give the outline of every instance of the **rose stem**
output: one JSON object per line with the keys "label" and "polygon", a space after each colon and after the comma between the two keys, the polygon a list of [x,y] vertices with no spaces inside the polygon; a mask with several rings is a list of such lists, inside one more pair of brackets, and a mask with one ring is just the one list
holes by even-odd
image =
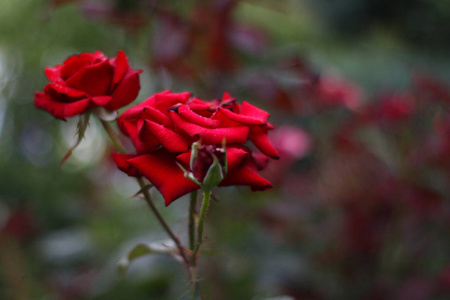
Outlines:
{"label": "rose stem", "polygon": [[207,190],[203,190],[203,200],[201,208],[200,216],[197,231],[197,244],[193,252],[192,257],[192,263],[195,267],[196,263],[196,257],[202,243],[203,239],[203,228],[204,222],[209,205],[211,193],[211,189],[205,189]]}
{"label": "rose stem", "polygon": [[186,265],[186,267],[189,267],[189,262],[186,256],[184,249],[179,240],[174,234],[157,209],[154,204],[150,196],[149,191],[148,189],[144,188],[146,186],[141,178],[137,178],[137,180],[139,184],[143,191],[144,196],[147,203],[157,218],[160,223],[178,247],[181,256],[183,260]]}
{"label": "rose stem", "polygon": [[[185,264],[188,269],[190,265],[183,247],[178,238],[174,234],[161,215],[155,206],[152,200],[148,190],[144,188],[145,184],[141,178],[136,178],[144,194],[145,200],[154,214],[157,218],[160,223],[167,233],[175,243]],[[118,151],[122,153],[126,153],[125,149],[114,131],[107,121],[101,120],[101,122],[108,135]],[[191,272],[187,272],[191,275]]]}
{"label": "rose stem", "polygon": [[117,150],[121,153],[126,153],[126,151],[122,144],[120,140],[117,136],[113,129],[109,124],[108,122],[101,119],[100,119],[102,124],[108,135],[110,139],[114,145]]}
{"label": "rose stem", "polygon": [[194,251],[195,243],[195,223],[196,207],[197,191],[193,191],[190,195],[190,199],[189,218],[189,237],[190,249]]}

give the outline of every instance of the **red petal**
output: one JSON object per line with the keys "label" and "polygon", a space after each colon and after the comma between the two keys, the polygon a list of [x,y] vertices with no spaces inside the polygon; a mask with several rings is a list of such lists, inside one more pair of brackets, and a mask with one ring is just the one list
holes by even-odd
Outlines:
{"label": "red petal", "polygon": [[68,86],[85,92],[91,96],[95,96],[108,95],[112,79],[113,73],[113,69],[107,60],[99,64],[84,67],[77,73],[67,80],[66,81]]}
{"label": "red petal", "polygon": [[252,105],[245,101],[244,101],[241,106],[239,114],[226,109],[220,108],[219,109],[225,116],[234,121],[247,125],[263,125],[267,123],[268,118],[270,115],[266,112]]}
{"label": "red petal", "polygon": [[44,91],[45,93],[57,98],[62,101],[67,102],[71,102],[78,99],[82,97],[87,99],[88,95],[85,92],[75,89],[69,87],[60,83],[50,83],[45,86]]}
{"label": "red petal", "polygon": [[251,186],[252,191],[261,191],[269,189],[273,186],[269,181],[262,177],[257,173],[256,167],[253,161],[250,161],[242,167],[229,172],[219,185],[220,186],[243,185],[247,185]]}
{"label": "red petal", "polygon": [[62,77],[61,76],[61,68],[64,66],[60,65],[57,65],[59,66],[52,67],[48,67],[44,69],[44,71],[47,77],[50,81],[54,81],[56,82],[63,81]]}
{"label": "red petal", "polygon": [[247,152],[239,148],[229,147],[227,149],[227,154],[228,172],[230,172],[237,168],[241,165],[248,161],[251,155]]}
{"label": "red petal", "polygon": [[249,128],[244,126],[225,128],[217,128],[215,129],[205,128],[192,123],[190,123],[181,118],[176,112],[172,111],[171,110],[170,115],[176,126],[178,128],[193,138],[198,137],[201,139],[204,144],[221,144],[225,136],[225,138],[227,143],[245,143],[247,139]]}
{"label": "red petal", "polygon": [[176,157],[177,161],[180,162],[180,163],[185,169],[190,170],[190,163],[191,151],[188,151],[181,154]]}
{"label": "red petal", "polygon": [[94,106],[94,105],[91,100],[92,99],[82,99],[84,100],[79,100],[75,102],[71,103],[65,104],[64,111],[65,116],[67,117],[71,117],[75,115],[78,115],[88,110]]}
{"label": "red petal", "polygon": [[190,93],[189,92],[177,93],[169,93],[165,92],[167,93],[159,93],[154,95],[155,97],[155,108],[156,108],[167,115],[168,115],[168,109],[177,104],[184,104],[188,101],[190,97]]}
{"label": "red petal", "polygon": [[199,189],[199,186],[191,181],[185,178],[183,172],[176,163],[175,155],[169,153],[164,150],[160,150],[152,153],[139,156],[128,161],[131,165],[140,171],[162,194],[165,200],[165,205],[167,206],[175,200],[184,195],[195,190]]}
{"label": "red petal", "polygon": [[157,123],[167,127],[173,127],[172,121],[171,121],[169,117],[164,114],[160,111],[150,106],[148,106],[143,108],[143,112],[141,116],[141,118],[142,118],[154,121]]}
{"label": "red petal", "polygon": [[204,101],[197,98],[194,98],[187,104],[191,110],[195,111],[196,112],[203,111],[207,111],[211,109],[212,107],[211,103],[207,102]]}
{"label": "red petal", "polygon": [[140,118],[146,107],[154,107],[155,97],[154,95],[153,95],[141,103],[131,107],[121,114],[120,118],[122,119],[126,119],[131,120],[131,119]]}
{"label": "red petal", "polygon": [[115,85],[120,82],[120,80],[124,77],[127,72],[129,68],[129,65],[128,60],[125,54],[121,49],[117,54],[116,58],[112,59],[111,60],[111,64],[113,65],[114,69],[113,81],[113,85]]}
{"label": "red petal", "polygon": [[133,122],[128,121],[119,119],[118,121],[119,127],[124,134],[129,136],[132,142],[135,147],[137,154],[141,154],[150,152],[155,150],[159,146],[159,142],[155,138],[150,135],[145,136],[145,140],[141,141],[139,138],[137,124]]}
{"label": "red petal", "polygon": [[235,100],[237,99],[233,97],[227,92],[224,92],[223,96],[222,97],[221,104],[224,103]]}
{"label": "red petal", "polygon": [[135,168],[131,166],[128,162],[128,160],[133,158],[137,156],[133,154],[127,154],[113,153],[112,156],[119,169],[125,173],[130,176],[137,177],[139,177],[143,175]]}
{"label": "red petal", "polygon": [[270,115],[270,114],[263,110],[251,104],[246,101],[243,101],[241,106],[240,109],[240,114],[259,119],[265,123],[266,123]]}
{"label": "red petal", "polygon": [[227,117],[223,112],[226,111],[223,109],[221,109],[214,112],[214,113],[211,117],[211,119],[221,121],[221,127],[224,128],[229,127],[233,127],[242,126],[242,124],[234,121]]}
{"label": "red petal", "polygon": [[47,111],[55,117],[59,119],[66,120],[66,117],[71,117],[71,116],[80,114],[91,108],[93,106],[90,99],[84,99],[71,103],[65,103],[57,101],[48,95],[36,91],[34,101],[36,107]]}
{"label": "red petal", "polygon": [[105,108],[112,111],[116,110],[122,107],[127,105],[137,98],[140,88],[140,84],[139,75],[140,71],[130,71],[116,86],[112,93],[112,100]]}
{"label": "red petal", "polygon": [[139,133],[140,137],[150,134],[156,138],[162,146],[170,152],[183,152],[187,151],[191,143],[188,139],[161,125],[154,122],[148,120],[144,120],[144,126],[141,128]]}
{"label": "red petal", "polygon": [[98,106],[103,106],[110,102],[112,98],[111,96],[99,96],[95,97],[92,97],[93,102]]}
{"label": "red petal", "polygon": [[90,65],[94,63],[96,59],[95,55],[94,55],[90,53],[83,53],[81,54],[72,56],[66,59],[61,67],[60,73],[62,78],[65,80],[68,79],[74,75],[82,68]]}
{"label": "red petal", "polygon": [[204,117],[198,114],[193,111],[186,105],[182,105],[178,107],[178,112],[181,117],[187,121],[204,127],[209,127],[214,128],[219,127],[222,122],[222,121]]}
{"label": "red petal", "polygon": [[277,159],[279,158],[279,155],[277,151],[271,143],[268,136],[267,131],[267,127],[265,126],[253,126],[250,128],[249,139],[262,153],[272,158]]}

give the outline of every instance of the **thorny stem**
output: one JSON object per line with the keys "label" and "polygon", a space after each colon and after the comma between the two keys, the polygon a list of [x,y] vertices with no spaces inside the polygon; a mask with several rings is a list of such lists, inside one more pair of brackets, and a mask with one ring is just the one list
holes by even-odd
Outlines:
{"label": "thorny stem", "polygon": [[[163,218],[155,206],[153,202],[149,193],[148,189],[144,188],[145,184],[141,178],[136,178],[144,194],[145,200],[154,214],[157,218],[159,222],[170,237],[175,243],[179,251],[180,256],[181,256],[190,276],[192,277],[192,273],[189,269],[190,264],[185,251],[179,240],[172,231]],[[125,149],[120,140],[112,128],[107,121],[101,120],[103,126],[114,145],[118,151],[122,153],[126,153]]]}
{"label": "thorny stem", "polygon": [[194,251],[195,243],[195,231],[196,225],[195,227],[196,207],[197,191],[193,191],[190,195],[190,199],[189,218],[189,225],[188,223],[189,231],[189,241],[190,249]]}
{"label": "thorny stem", "polygon": [[198,252],[202,243],[203,239],[203,228],[204,222],[209,205],[211,193],[211,190],[203,190],[203,200],[201,208],[200,216],[197,231],[197,243],[192,255],[192,265],[195,266],[197,261],[196,258]]}
{"label": "thorny stem", "polygon": [[155,206],[150,196],[149,191],[148,189],[144,188],[145,184],[141,178],[138,178],[137,180],[141,188],[142,188],[145,200],[154,214],[157,218],[160,223],[167,233],[175,243],[185,264],[188,269],[189,267],[189,262],[186,255],[184,248],[181,244],[179,240],[172,231],[159,212]]}

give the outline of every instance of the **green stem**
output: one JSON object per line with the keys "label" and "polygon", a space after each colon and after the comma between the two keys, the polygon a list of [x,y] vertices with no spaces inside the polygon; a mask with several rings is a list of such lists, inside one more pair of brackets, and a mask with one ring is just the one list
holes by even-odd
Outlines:
{"label": "green stem", "polygon": [[197,231],[197,244],[193,252],[192,259],[192,265],[195,266],[197,261],[196,257],[202,243],[203,239],[203,230],[204,222],[209,205],[211,193],[211,190],[203,190],[203,200],[201,208],[200,216]]}
{"label": "green stem", "polygon": [[108,122],[101,119],[100,119],[103,126],[114,145],[118,151],[122,153],[126,153],[125,149],[120,140],[117,136],[113,129]]}
{"label": "green stem", "polygon": [[181,244],[179,240],[172,231],[159,212],[155,206],[150,196],[149,191],[148,189],[144,188],[145,184],[141,178],[137,178],[137,180],[141,188],[142,188],[145,200],[152,211],[157,218],[159,222],[170,237],[174,242],[175,243],[184,262],[187,268],[189,268],[189,262],[186,255],[184,248]]}
{"label": "green stem", "polygon": [[200,299],[202,299],[199,287],[199,284],[195,268],[194,268],[191,274],[192,276],[191,275],[192,284],[192,288],[190,298],[191,300],[195,300],[196,299],[196,295],[199,295]]}
{"label": "green stem", "polygon": [[190,249],[194,251],[195,243],[195,225],[196,207],[197,191],[193,191],[190,195],[190,199],[189,218],[189,225],[188,223],[189,231],[189,239]]}

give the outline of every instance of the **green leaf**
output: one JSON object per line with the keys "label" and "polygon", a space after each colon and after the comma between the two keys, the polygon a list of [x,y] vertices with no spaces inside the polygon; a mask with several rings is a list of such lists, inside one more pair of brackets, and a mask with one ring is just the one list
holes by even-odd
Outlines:
{"label": "green leaf", "polygon": [[125,275],[132,261],[143,256],[151,254],[162,254],[175,255],[174,250],[175,245],[172,240],[167,240],[163,241],[149,243],[140,243],[134,246],[128,253],[126,257],[119,261],[118,266],[118,271],[123,275]]}
{"label": "green leaf", "polygon": [[68,151],[64,156],[61,161],[61,167],[65,162],[69,157],[70,157],[72,153],[79,145],[83,139],[87,128],[89,124],[90,114],[92,113],[88,112],[81,115],[80,116],[77,126],[77,131],[75,135],[77,140],[76,141],[76,142]]}

